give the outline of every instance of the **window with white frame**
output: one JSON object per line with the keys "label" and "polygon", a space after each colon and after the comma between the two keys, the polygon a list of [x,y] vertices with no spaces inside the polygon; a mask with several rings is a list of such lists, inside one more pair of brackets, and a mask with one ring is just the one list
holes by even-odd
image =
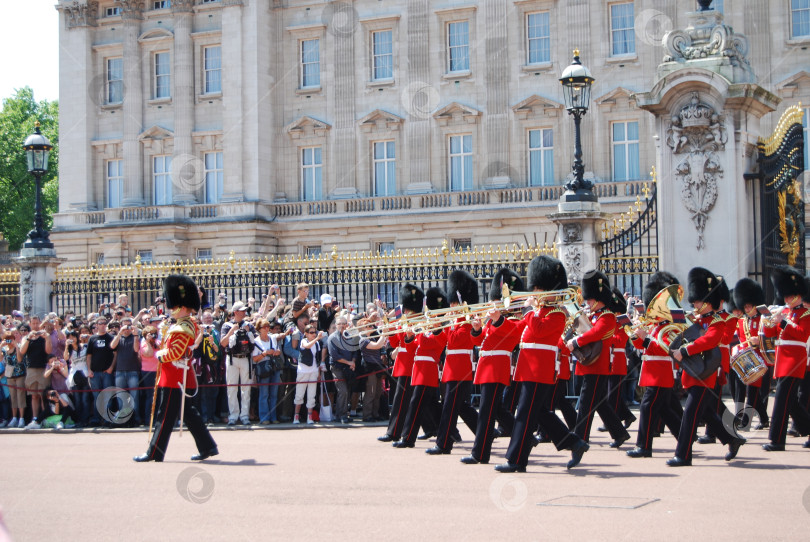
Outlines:
{"label": "window with white frame", "polygon": [[635,54],[634,15],[634,7],[633,2],[623,3],[610,5],[610,17],[611,49],[613,56]]}
{"label": "window with white frame", "polygon": [[[384,282],[379,282],[377,289],[377,298],[384,302],[389,309],[395,307],[399,302],[399,296],[398,283]],[[394,256],[395,242],[381,242],[377,244],[377,253],[381,256]]]}
{"label": "window with white frame", "polygon": [[92,259],[92,261],[94,261],[97,266],[101,266],[105,264],[105,256],[103,252],[96,252],[98,253],[94,253],[94,255]]}
{"label": "window with white frame", "polygon": [[614,181],[636,180],[640,178],[639,167],[639,142],[638,121],[631,121],[629,122],[616,122],[612,124],[613,177]]}
{"label": "window with white frame", "polygon": [[196,248],[196,260],[201,261],[212,261],[213,259],[212,252],[212,248]]}
{"label": "window with white frame", "polygon": [[392,30],[377,31],[372,33],[372,54],[373,58],[372,67],[372,80],[389,80],[393,78],[393,55]]}
{"label": "window with white frame", "polygon": [[107,208],[117,208],[121,206],[123,195],[123,161],[119,159],[117,160],[108,160],[106,169],[107,185]]}
{"label": "window with white frame", "polygon": [[391,196],[396,194],[396,162],[395,141],[378,141],[373,143],[374,194],[376,196]]}
{"label": "window with white frame", "polygon": [[137,250],[137,256],[139,256],[142,263],[153,263],[153,250]]}
{"label": "window with white frame", "polygon": [[204,47],[204,94],[221,93],[221,46],[217,46]]}
{"label": "window with white frame", "polygon": [[152,3],[152,10],[166,9],[170,8],[171,4],[170,0],[153,0]]}
{"label": "window with white frame", "polygon": [[210,3],[218,3],[222,0],[201,0],[202,5],[203,4]]}
{"label": "window with white frame", "polygon": [[209,204],[218,203],[221,199],[224,190],[223,177],[223,152],[207,152],[204,157],[205,177],[205,201]]}
{"label": "window with white frame", "polygon": [[469,21],[458,21],[447,23],[447,33],[448,39],[447,43],[448,61],[448,72],[470,71],[469,42]]}
{"label": "window with white frame", "polygon": [[450,187],[451,191],[463,191],[472,189],[472,173],[473,161],[472,136],[468,134],[464,135],[450,136],[449,141],[449,167]]}
{"label": "window with white frame", "polygon": [[106,84],[107,90],[106,95],[108,104],[120,104],[123,100],[123,61],[122,57],[116,57],[106,59]]}
{"label": "window with white frame", "polygon": [[155,99],[170,98],[170,60],[168,52],[157,52],[154,56],[154,95]]}
{"label": "window with white frame", "polygon": [[322,147],[302,148],[301,161],[302,201],[315,201],[323,199],[322,194]]}
{"label": "window with white frame", "polygon": [[111,17],[120,16],[121,14],[121,9],[118,5],[113,7],[109,7],[105,8],[104,15],[106,17]]}
{"label": "window with white frame", "polygon": [[546,63],[550,62],[550,35],[549,12],[527,13],[527,54],[528,52],[527,64],[533,64]]}
{"label": "window with white frame", "polygon": [[320,56],[319,47],[320,39],[315,39],[301,40],[301,87],[305,88],[320,87]]}
{"label": "window with white frame", "polygon": [[153,156],[153,175],[154,197],[154,205],[168,205],[172,203],[172,186],[171,169],[172,157],[168,155]]}
{"label": "window with white frame", "polygon": [[793,38],[810,36],[810,0],[791,0],[791,35]]}
{"label": "window with white frame", "polygon": [[546,186],[554,184],[553,145],[553,129],[533,129],[528,131],[529,155],[529,186]]}

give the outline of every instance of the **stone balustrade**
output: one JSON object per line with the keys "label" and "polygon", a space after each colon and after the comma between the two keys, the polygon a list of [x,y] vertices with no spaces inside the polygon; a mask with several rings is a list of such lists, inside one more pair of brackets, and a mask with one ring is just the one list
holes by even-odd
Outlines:
{"label": "stone balustrade", "polygon": [[[74,213],[60,213],[54,216],[54,231],[64,231],[91,228],[96,225],[105,225],[159,222],[200,222],[224,220],[254,219],[263,216],[283,221],[309,217],[338,218],[372,216],[382,214],[408,213],[422,209],[467,210],[472,207],[487,208],[506,206],[517,204],[551,208],[556,205],[564,191],[564,186],[553,186],[510,188],[501,189],[358,198],[342,200],[326,200],[311,202],[270,203],[244,202],[182,206],[174,205],[118,208]],[[635,199],[637,195],[644,199],[643,186],[650,181],[628,181],[597,183],[593,189],[603,204],[619,203]]]}

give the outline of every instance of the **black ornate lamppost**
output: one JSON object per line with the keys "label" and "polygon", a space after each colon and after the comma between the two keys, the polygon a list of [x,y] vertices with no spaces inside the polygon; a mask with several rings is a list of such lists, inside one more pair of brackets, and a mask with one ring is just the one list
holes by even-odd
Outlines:
{"label": "black ornate lamppost", "polygon": [[42,190],[41,183],[42,176],[47,172],[48,166],[49,154],[53,147],[49,140],[40,131],[40,123],[37,121],[34,134],[27,137],[23,145],[27,159],[27,166],[29,173],[33,174],[36,180],[35,226],[28,234],[27,241],[23,244],[24,248],[47,249],[55,247],[49,238],[49,232],[45,230],[42,212],[41,195]]}
{"label": "black ornate lamppost", "polygon": [[713,9],[709,6],[711,6],[713,0],[698,0],[698,2],[700,9],[699,11],[707,11]]}
{"label": "black ornate lamppost", "polygon": [[599,201],[592,190],[593,185],[592,181],[583,179],[584,165],[582,159],[582,152],[580,132],[581,119],[586,113],[589,107],[591,86],[594,80],[588,68],[581,64],[578,48],[574,53],[573,62],[563,72],[560,81],[563,87],[564,100],[567,111],[574,116],[575,124],[575,149],[573,167],[574,179],[565,184],[566,191],[562,196],[563,201],[585,201],[594,202]]}

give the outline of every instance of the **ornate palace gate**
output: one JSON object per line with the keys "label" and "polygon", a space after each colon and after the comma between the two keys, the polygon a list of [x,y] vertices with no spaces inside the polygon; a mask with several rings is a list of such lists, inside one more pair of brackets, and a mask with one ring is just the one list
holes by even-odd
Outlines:
{"label": "ornate palace gate", "polygon": [[645,184],[642,190],[643,199],[638,195],[634,205],[630,206],[629,211],[613,218],[612,223],[606,222],[602,229],[603,240],[599,243],[600,251],[599,269],[608,276],[613,284],[623,291],[640,296],[644,285],[650,275],[658,271],[657,194],[655,169],[653,167],[651,187]]}
{"label": "ornate palace gate", "polygon": [[802,112],[800,106],[792,106],[785,111],[772,135],[767,139],[760,139],[758,145],[758,173],[744,175],[752,184],[752,210],[755,220],[755,268],[752,276],[761,282],[766,292],[766,300],[772,301],[774,293],[770,278],[770,272],[773,266],[781,264],[791,265],[802,271],[806,272],[805,249],[805,207],[803,199],[803,189],[799,179],[804,170]]}

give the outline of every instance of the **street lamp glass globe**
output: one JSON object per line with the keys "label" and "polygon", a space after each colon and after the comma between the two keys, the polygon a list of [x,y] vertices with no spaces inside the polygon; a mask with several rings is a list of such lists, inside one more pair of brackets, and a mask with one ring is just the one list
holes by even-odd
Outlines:
{"label": "street lamp glass globe", "polygon": [[559,80],[562,84],[566,109],[570,111],[576,110],[584,113],[589,107],[591,86],[594,81],[594,79],[587,67],[583,66],[579,59],[579,50],[574,50],[574,62],[564,70]]}
{"label": "street lamp glass globe", "polygon": [[27,161],[27,168],[30,173],[45,173],[48,168],[49,153],[53,147],[49,140],[40,132],[39,123],[37,123],[34,134],[27,137],[23,146],[26,153]]}

